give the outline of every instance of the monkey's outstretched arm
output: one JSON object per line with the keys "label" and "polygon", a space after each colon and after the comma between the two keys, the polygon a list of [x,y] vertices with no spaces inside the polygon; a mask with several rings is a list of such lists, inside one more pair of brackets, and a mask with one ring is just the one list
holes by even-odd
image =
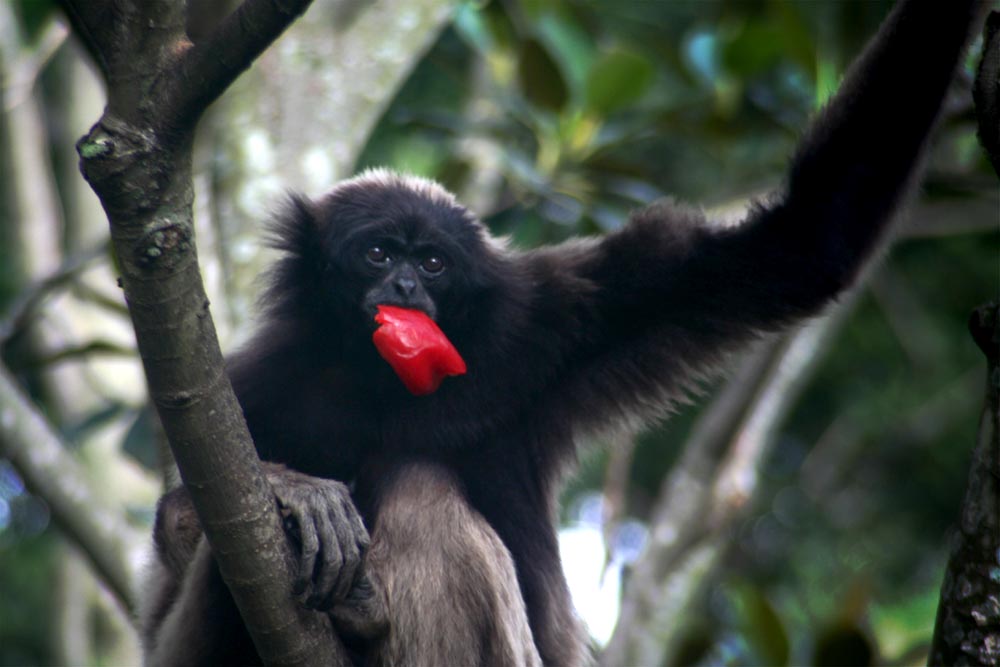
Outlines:
{"label": "monkey's outstretched arm", "polygon": [[[784,191],[764,206],[757,207],[740,227],[722,230],[680,224],[657,235],[657,207],[637,214],[634,224],[602,245],[606,259],[597,261],[595,269],[610,261],[621,261],[620,250],[635,256],[639,276],[617,282],[622,289],[645,287],[650,298],[660,291],[668,308],[682,301],[682,314],[767,327],[778,321],[813,311],[849,284],[879,239],[919,165],[921,155],[982,2],[975,0],[940,2],[900,0],[848,73],[837,93],[817,117],[800,144],[791,165]],[[707,299],[689,299],[688,290],[705,295]],[[654,272],[643,279],[642,272]]]}
{"label": "monkey's outstretched arm", "polygon": [[[876,246],[913,176],[974,22],[983,5],[982,0],[900,0],[850,71],[838,92],[808,130],[792,162],[784,191],[755,208],[742,224],[727,227],[709,224],[700,212],[661,202],[636,213],[624,228],[589,246],[567,246],[539,254],[540,266],[572,266],[572,278],[591,287],[575,300],[552,297],[580,325],[563,333],[575,351],[568,375],[576,373],[576,383],[565,382],[584,417],[610,402],[605,396],[624,396],[623,403],[642,399],[657,389],[668,394],[719,361],[719,354],[765,330],[775,329],[816,312],[852,282]],[[570,293],[561,269],[547,281],[553,295]]]}

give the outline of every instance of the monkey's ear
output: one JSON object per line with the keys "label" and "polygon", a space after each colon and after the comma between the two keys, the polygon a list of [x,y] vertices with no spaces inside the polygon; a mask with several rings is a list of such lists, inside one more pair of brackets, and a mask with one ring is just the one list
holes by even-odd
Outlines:
{"label": "monkey's ear", "polygon": [[299,193],[291,192],[280,210],[266,230],[265,242],[269,247],[286,252],[296,258],[304,260],[309,264],[313,264],[313,259],[321,263],[323,255],[323,235],[321,231],[320,217],[315,204],[305,196]]}
{"label": "monkey's ear", "polygon": [[267,276],[267,286],[260,296],[259,305],[263,311],[274,317],[300,317],[315,308],[318,289],[322,283],[327,261],[322,222],[316,204],[301,194],[290,193],[283,207],[267,228],[265,238],[266,245],[286,253],[272,267]]}

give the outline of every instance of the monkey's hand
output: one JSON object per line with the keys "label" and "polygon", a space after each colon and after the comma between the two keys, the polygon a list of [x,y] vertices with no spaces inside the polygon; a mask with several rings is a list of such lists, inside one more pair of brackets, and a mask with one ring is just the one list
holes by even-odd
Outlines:
{"label": "monkey's hand", "polygon": [[383,587],[373,575],[363,568],[346,598],[338,603],[330,612],[330,616],[341,637],[347,636],[362,640],[371,640],[384,635],[389,630],[388,606]]}
{"label": "monkey's hand", "polygon": [[265,464],[284,521],[286,533],[298,549],[299,566],[292,590],[308,608],[326,611],[347,598],[360,571],[363,556],[369,545],[369,536],[354,505],[347,487],[342,482],[309,476],[275,464]]}

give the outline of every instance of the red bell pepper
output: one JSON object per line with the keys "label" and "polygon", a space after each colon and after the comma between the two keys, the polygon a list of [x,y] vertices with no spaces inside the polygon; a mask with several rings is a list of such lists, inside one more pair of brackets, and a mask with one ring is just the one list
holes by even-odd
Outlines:
{"label": "red bell pepper", "polygon": [[375,319],[381,326],[373,333],[373,341],[379,353],[390,365],[408,390],[415,395],[426,395],[435,391],[446,376],[459,375],[466,373],[466,364],[457,351],[433,320],[421,311],[380,304]]}

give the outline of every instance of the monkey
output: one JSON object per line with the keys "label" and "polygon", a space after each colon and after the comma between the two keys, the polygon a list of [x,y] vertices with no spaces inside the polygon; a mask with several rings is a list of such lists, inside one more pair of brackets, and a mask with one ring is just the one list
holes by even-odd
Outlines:
{"label": "monkey", "polygon": [[[494,237],[477,217],[435,182],[382,170],[367,171],[314,200],[295,194],[272,230],[271,243],[284,253],[270,272],[258,333],[230,359],[230,377],[261,459],[286,467],[271,476],[279,504],[290,472],[313,478],[319,492],[331,479],[343,485],[293,512],[304,522],[332,502],[352,529],[321,531],[322,553],[313,570],[301,573],[309,607],[330,612],[338,634],[358,634],[335,617],[342,606],[362,609],[357,659],[366,664],[580,665],[587,660],[587,648],[562,574],[555,527],[559,484],[572,468],[579,440],[622,423],[643,423],[658,418],[697,383],[719,372],[729,356],[748,342],[816,315],[855,281],[866,261],[876,252],[913,178],[982,0],[900,0],[801,140],[781,190],[755,204],[740,224],[720,225],[698,210],[665,199],[635,211],[621,228],[604,235],[524,251]],[[205,657],[234,635],[232,615],[170,625],[175,609],[218,603],[222,588],[205,593],[210,557],[196,528],[179,551],[171,534],[173,501],[161,502],[155,537],[163,571],[144,633],[148,647],[202,642]],[[412,397],[372,347],[373,317],[379,303],[417,309],[431,316],[465,358],[469,373],[447,380],[430,396]],[[351,510],[352,505],[371,535],[370,547]]]}

